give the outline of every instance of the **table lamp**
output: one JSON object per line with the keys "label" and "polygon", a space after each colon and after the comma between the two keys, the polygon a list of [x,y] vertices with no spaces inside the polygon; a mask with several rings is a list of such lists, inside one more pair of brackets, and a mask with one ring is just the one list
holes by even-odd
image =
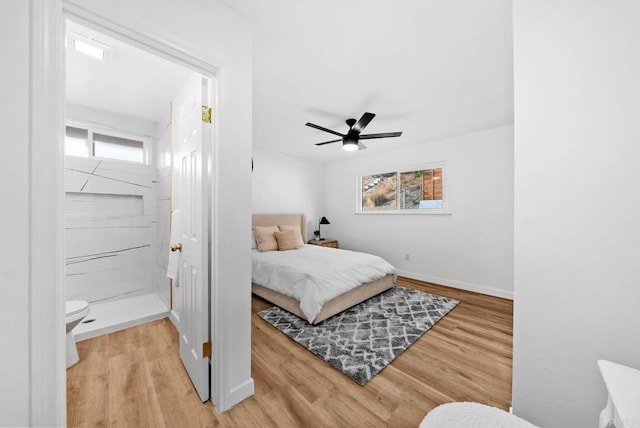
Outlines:
{"label": "table lamp", "polygon": [[[318,229],[321,233],[321,229],[320,226],[322,225],[326,225],[330,224],[330,223],[327,218],[323,216],[320,220]],[[325,238],[322,238],[320,232],[320,237],[317,239],[321,240],[325,240]]]}

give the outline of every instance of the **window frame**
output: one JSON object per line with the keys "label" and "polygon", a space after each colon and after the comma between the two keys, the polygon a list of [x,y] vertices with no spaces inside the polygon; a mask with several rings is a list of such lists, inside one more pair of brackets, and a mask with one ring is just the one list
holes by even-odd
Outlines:
{"label": "window frame", "polygon": [[[94,159],[111,161],[124,162],[136,165],[150,165],[151,155],[151,136],[139,134],[129,132],[125,132],[107,127],[92,124],[79,120],[65,120],[65,139],[66,137],[66,127],[72,127],[82,129],[86,129],[88,133],[87,142],[89,155],[85,159]],[[143,158],[142,162],[105,157],[95,156],[94,140],[93,133],[113,137],[137,141],[141,141],[143,145],[142,149],[143,153]],[[78,156],[66,154],[66,140],[65,143],[65,156],[70,156],[82,158]]]}
{"label": "window frame", "polygon": [[[449,208],[449,201],[450,197],[447,183],[451,169],[448,161],[438,161],[403,167],[387,168],[379,168],[375,170],[370,170],[356,176],[356,201],[355,214],[360,215],[451,215]],[[442,184],[443,204],[442,208],[415,208],[405,209],[399,208],[400,204],[400,193],[401,179],[400,174],[408,172],[433,169],[437,169],[442,167]],[[396,210],[380,210],[364,211],[362,205],[363,194],[362,183],[362,179],[368,176],[391,172],[395,172],[396,176]]]}

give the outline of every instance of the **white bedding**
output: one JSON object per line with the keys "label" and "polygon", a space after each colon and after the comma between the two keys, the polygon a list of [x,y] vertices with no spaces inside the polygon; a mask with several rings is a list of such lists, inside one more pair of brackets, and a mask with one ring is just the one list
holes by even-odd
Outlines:
{"label": "white bedding", "polygon": [[328,248],[312,245],[305,245],[297,250],[260,252],[256,250],[252,250],[252,282],[296,299],[300,301],[300,309],[311,324],[324,304],[334,298],[364,283],[373,281],[395,272],[395,268],[383,259],[377,256],[358,252]]}

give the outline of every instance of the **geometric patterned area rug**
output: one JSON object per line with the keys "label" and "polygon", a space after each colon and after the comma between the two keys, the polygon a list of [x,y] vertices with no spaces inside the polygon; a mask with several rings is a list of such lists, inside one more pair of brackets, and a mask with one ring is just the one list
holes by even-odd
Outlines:
{"label": "geometric patterned area rug", "polygon": [[275,306],[257,313],[266,321],[362,386],[367,383],[459,303],[455,300],[400,286],[396,286],[316,325],[312,325],[287,311]]}

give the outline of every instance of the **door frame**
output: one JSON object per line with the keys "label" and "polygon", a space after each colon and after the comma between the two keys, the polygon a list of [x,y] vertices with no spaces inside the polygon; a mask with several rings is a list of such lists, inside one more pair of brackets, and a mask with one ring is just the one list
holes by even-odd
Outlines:
{"label": "door frame", "polygon": [[[126,27],[67,0],[30,0],[31,16],[30,117],[42,119],[30,121],[30,232],[30,299],[29,304],[31,328],[29,357],[30,365],[30,382],[29,419],[32,426],[51,425],[54,420],[58,426],[66,426],[66,379],[64,317],[65,290],[64,285],[64,248],[63,219],[64,193],[63,188],[65,96],[65,47],[66,18],[85,25],[153,54],[187,67],[211,79],[214,105],[218,105],[218,66],[202,60],[196,53],[182,47],[179,42]],[[211,399],[218,411],[225,411],[236,401],[228,391],[226,352],[219,352],[228,341],[222,329],[221,311],[215,310],[218,293],[215,280],[217,271],[215,255],[210,253],[208,258],[211,282],[210,297],[210,332],[214,353],[211,362],[210,381]],[[213,218],[209,232],[210,252],[215,247],[211,240],[217,226],[216,217],[217,188],[212,181],[215,176],[215,162],[210,162],[208,174],[210,205]],[[219,140],[215,126],[211,142]],[[209,150],[210,156],[215,156],[217,150],[215,145]],[[53,145],[51,135],[57,136]]]}

